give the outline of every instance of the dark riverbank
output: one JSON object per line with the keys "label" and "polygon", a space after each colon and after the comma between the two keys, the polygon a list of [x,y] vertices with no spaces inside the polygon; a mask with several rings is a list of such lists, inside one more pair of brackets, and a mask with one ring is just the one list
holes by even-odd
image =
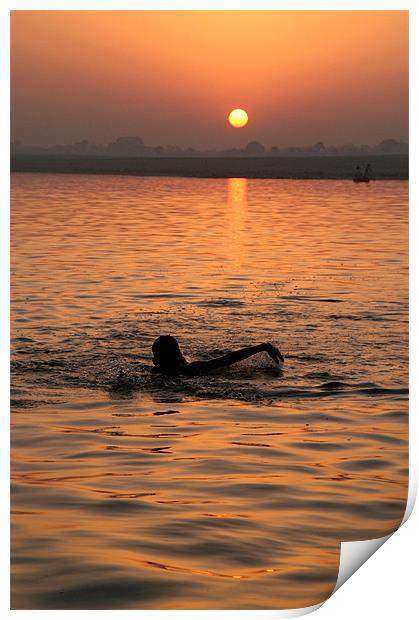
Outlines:
{"label": "dark riverbank", "polygon": [[365,167],[367,163],[371,163],[374,180],[408,179],[408,155],[360,156],[273,157],[191,157],[187,158],[163,157],[122,157],[88,156],[13,155],[11,159],[11,172],[106,174],[148,176],[172,176],[222,178],[236,177],[294,179],[352,179],[356,166]]}

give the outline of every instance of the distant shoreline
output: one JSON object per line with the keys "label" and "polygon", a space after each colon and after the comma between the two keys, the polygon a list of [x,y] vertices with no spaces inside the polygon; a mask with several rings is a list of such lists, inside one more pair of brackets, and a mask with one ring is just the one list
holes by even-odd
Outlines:
{"label": "distant shoreline", "polygon": [[357,166],[364,167],[370,162],[374,180],[409,180],[409,155],[341,156],[288,156],[228,157],[130,157],[43,155],[11,155],[11,172],[116,175],[139,176],[163,176],[209,178],[224,178],[239,177],[263,179],[352,179]]}

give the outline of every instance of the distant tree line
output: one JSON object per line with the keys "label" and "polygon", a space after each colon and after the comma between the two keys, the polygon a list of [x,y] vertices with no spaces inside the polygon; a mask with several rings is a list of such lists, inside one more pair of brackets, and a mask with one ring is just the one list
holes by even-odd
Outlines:
{"label": "distant tree line", "polygon": [[327,146],[322,142],[318,142],[312,145],[304,147],[288,147],[282,148],[275,146],[267,148],[259,141],[250,141],[244,149],[236,148],[224,150],[202,150],[191,148],[182,148],[174,145],[162,146],[147,146],[140,137],[136,136],[119,137],[113,142],[106,145],[91,143],[85,140],[69,144],[61,144],[45,147],[24,144],[18,140],[11,142],[11,155],[28,154],[65,155],[87,156],[92,155],[126,157],[227,157],[264,156],[320,156],[355,155],[386,155],[409,154],[409,145],[405,142],[392,139],[387,139],[374,146],[364,145],[356,145],[349,143],[339,147],[333,146]]}

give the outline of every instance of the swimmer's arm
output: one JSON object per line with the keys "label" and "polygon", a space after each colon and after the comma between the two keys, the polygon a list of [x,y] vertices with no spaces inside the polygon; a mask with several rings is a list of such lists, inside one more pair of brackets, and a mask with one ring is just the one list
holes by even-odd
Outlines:
{"label": "swimmer's arm", "polygon": [[240,349],[226,354],[220,357],[205,361],[200,361],[189,363],[185,368],[185,374],[195,375],[204,374],[220,368],[225,367],[244,360],[260,352],[266,351],[272,358],[276,362],[284,359],[278,349],[269,343],[261,343],[261,344]]}

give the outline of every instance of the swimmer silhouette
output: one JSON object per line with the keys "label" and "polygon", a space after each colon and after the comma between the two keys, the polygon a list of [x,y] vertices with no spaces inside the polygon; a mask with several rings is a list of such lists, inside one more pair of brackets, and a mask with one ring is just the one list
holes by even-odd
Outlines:
{"label": "swimmer silhouette", "polygon": [[285,361],[278,348],[269,343],[262,343],[258,345],[247,347],[231,352],[219,357],[206,361],[197,361],[188,363],[181,351],[178,342],[173,336],[166,335],[164,336],[159,336],[154,342],[152,346],[154,368],[153,371],[169,375],[179,375],[194,376],[205,375],[214,370],[231,365],[246,359],[253,355],[264,351],[279,365]]}

